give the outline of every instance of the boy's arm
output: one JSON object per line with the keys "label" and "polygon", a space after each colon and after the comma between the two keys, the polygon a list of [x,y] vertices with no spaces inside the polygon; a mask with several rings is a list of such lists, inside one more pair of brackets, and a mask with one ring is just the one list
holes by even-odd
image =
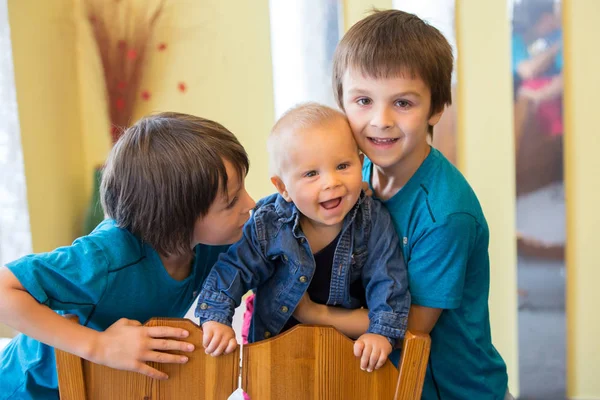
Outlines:
{"label": "boy's arm", "polygon": [[305,293],[295,310],[293,316],[300,322],[304,324],[325,325],[331,325],[350,338],[355,339],[359,337],[367,331],[369,327],[368,309],[353,309],[353,310],[319,304],[315,303],[310,299],[309,295]]}
{"label": "boy's arm", "polygon": [[206,279],[199,296],[195,314],[203,325],[206,321],[212,321],[231,326],[235,308],[239,306],[242,296],[250,290],[255,288],[268,279],[273,274],[273,264],[264,255],[260,245],[253,216],[243,229],[243,235],[241,239],[230,247],[227,252],[220,255],[217,262]]}
{"label": "boy's arm", "polygon": [[1,267],[0,272],[0,292],[2,296],[0,303],[0,321],[30,337],[51,346],[68,352],[96,363],[106,365],[110,367],[138,372],[157,379],[168,378],[165,374],[147,365],[146,361],[174,363],[183,363],[187,361],[187,357],[158,352],[154,350],[170,350],[193,351],[193,345],[175,340],[154,339],[158,338],[184,338],[188,336],[188,332],[178,328],[160,327],[141,327],[139,322],[121,319],[104,332],[99,332],[70,321],[39,302],[27,292],[15,275],[6,267]]}
{"label": "boy's arm", "polygon": [[429,334],[437,322],[443,310],[439,308],[430,308],[414,304],[411,305],[408,317],[408,330],[414,333],[422,333]]}

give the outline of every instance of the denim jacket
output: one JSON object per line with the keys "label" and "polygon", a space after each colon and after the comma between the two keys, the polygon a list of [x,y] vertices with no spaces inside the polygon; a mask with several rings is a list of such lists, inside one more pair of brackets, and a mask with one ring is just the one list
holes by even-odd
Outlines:
{"label": "denim jacket", "polygon": [[[244,227],[242,239],[221,255],[206,280],[199,297],[195,315],[200,318],[200,322],[215,321],[231,326],[234,309],[240,304],[241,298],[248,290],[255,289],[254,310],[248,340],[254,342],[278,334],[291,316],[310,283],[315,269],[315,261],[309,245],[300,227],[300,213],[294,204],[286,202],[280,195],[274,194],[259,201],[250,219]],[[397,235],[389,213],[381,203],[362,193],[357,203],[345,217],[334,257],[328,305],[337,305],[350,309],[360,308],[360,299],[350,297],[350,284],[360,279],[365,289],[370,321],[368,332],[382,335],[388,338],[393,345],[404,336],[410,303],[406,265],[403,259]]]}

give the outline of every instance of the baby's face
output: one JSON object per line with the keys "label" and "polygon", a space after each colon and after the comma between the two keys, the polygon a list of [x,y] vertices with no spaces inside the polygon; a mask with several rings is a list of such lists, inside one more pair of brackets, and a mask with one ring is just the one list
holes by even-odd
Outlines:
{"label": "baby's face", "polygon": [[317,225],[333,226],[342,223],[345,216],[357,202],[361,190],[362,172],[362,166],[359,156],[357,147],[348,123],[342,118],[323,125],[310,128],[306,131],[293,135],[287,144],[288,154],[281,169],[289,200],[293,201],[303,215]]}

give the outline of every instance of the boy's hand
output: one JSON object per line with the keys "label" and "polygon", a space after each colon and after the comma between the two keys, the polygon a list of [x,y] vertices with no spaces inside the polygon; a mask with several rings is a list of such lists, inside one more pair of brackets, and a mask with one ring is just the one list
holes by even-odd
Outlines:
{"label": "boy's hand", "polygon": [[105,332],[99,332],[90,357],[90,361],[113,368],[137,372],[155,379],[167,379],[168,375],[149,366],[146,362],[170,363],[181,364],[188,362],[188,357],[181,355],[169,354],[163,351],[179,351],[190,352],[194,350],[194,345],[180,340],[189,336],[189,332],[183,329],[165,326],[145,327],[138,321],[122,318],[109,327]]}
{"label": "boy's hand", "polygon": [[361,369],[370,372],[383,366],[392,349],[391,345],[387,338],[381,335],[366,333],[359,337],[354,344],[354,355],[361,358],[360,363]]}
{"label": "boy's hand", "polygon": [[209,321],[202,324],[203,336],[203,345],[205,349],[205,353],[214,356],[218,356],[222,354],[228,354],[234,351],[237,345],[235,334],[232,328],[226,325],[213,321]]}

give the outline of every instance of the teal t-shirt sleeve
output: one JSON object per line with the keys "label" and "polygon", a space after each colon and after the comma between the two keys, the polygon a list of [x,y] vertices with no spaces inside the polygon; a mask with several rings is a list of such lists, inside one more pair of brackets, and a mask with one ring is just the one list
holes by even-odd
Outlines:
{"label": "teal t-shirt sleeve", "polygon": [[526,45],[522,38],[518,35],[513,35],[512,40],[512,64],[513,74],[517,75],[517,68],[519,64],[523,61],[528,60],[529,56],[528,50]]}
{"label": "teal t-shirt sleeve", "polygon": [[413,303],[424,307],[448,309],[458,308],[461,303],[468,259],[476,241],[477,225],[476,219],[467,213],[450,214],[445,220],[436,222],[419,237],[411,250],[410,258],[408,262],[409,286]]}
{"label": "teal t-shirt sleeve", "polygon": [[73,310],[91,305],[96,304],[106,289],[108,273],[108,261],[103,251],[88,236],[76,240],[71,246],[59,248],[51,252],[29,255],[6,265],[29,293],[39,302],[54,310]]}

